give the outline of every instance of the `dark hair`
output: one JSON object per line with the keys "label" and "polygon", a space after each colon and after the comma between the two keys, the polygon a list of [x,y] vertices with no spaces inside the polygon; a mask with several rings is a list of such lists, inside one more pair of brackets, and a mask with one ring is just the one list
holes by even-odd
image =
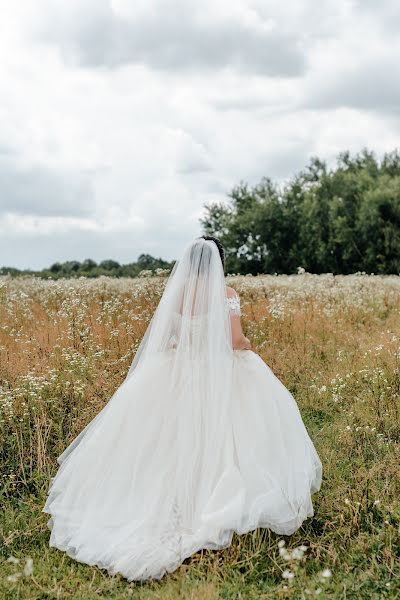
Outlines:
{"label": "dark hair", "polygon": [[219,239],[213,236],[208,235],[199,236],[205,240],[209,241],[213,241],[216,245],[218,249],[222,264],[223,268],[225,267],[225,252],[223,247]]}

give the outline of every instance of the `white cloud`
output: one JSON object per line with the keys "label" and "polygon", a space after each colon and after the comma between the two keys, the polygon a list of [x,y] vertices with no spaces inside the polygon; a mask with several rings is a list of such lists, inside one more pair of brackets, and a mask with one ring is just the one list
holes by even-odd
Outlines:
{"label": "white cloud", "polygon": [[202,3],[178,0],[84,0],[26,0],[3,6],[0,33],[0,265],[41,267],[57,260],[109,257],[131,262],[143,251],[168,258],[177,257],[183,244],[200,232],[199,217],[205,203],[222,199],[240,179],[255,184],[264,174],[282,180],[306,164],[312,154],[331,161],[342,150],[358,151],[365,145],[381,154],[399,145],[398,109],[400,97],[395,58],[400,50],[393,20],[398,13],[398,4],[389,0],[378,3],[345,0],[301,1],[291,4],[276,0],[206,0]]}
{"label": "white cloud", "polygon": [[47,5],[47,11],[37,23],[36,34],[58,45],[66,59],[91,66],[116,66],[122,64],[143,64],[157,69],[171,71],[186,71],[232,67],[239,70],[267,75],[296,75],[304,70],[304,55],[298,30],[288,30],[283,19],[279,23],[272,17],[265,18],[250,5],[241,1],[232,1],[228,6],[226,1],[198,3],[181,0],[165,0],[161,2],[134,3],[125,1],[91,0],[83,4],[78,0],[50,0]]}

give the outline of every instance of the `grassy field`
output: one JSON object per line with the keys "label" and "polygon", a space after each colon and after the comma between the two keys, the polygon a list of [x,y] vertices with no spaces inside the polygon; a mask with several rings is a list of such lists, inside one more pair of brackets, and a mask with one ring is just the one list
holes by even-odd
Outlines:
{"label": "grassy field", "polygon": [[165,284],[163,278],[48,280],[0,278],[0,364],[1,520],[0,599],[69,598],[87,600],[98,598],[162,599],[291,599],[312,598],[375,599],[400,597],[400,486],[399,481],[400,399],[400,277],[310,275],[306,273],[292,276],[228,277],[228,282],[241,294],[244,328],[254,347],[293,394],[325,469],[321,491],[314,496],[315,514],[295,534],[284,539],[265,529],[235,537],[230,548],[220,551],[204,551],[191,557],[174,573],[157,582],[135,583],[74,561],[48,545],[47,515],[41,512],[51,476],[56,472],[56,457],[107,402],[124,377]]}

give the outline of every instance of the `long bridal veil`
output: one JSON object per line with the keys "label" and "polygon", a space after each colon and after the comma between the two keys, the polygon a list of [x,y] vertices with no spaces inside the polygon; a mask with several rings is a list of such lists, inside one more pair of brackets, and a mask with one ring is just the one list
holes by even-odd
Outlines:
{"label": "long bridal veil", "polygon": [[[232,350],[229,317],[225,308],[225,300],[226,294],[223,268],[217,247],[214,242],[199,237],[187,247],[181,260],[175,264],[160,302],[128,372],[127,378],[131,377],[134,371],[145,358],[173,348],[176,352],[175,358],[177,363],[188,355],[194,361],[201,356],[208,357],[208,367],[214,366],[221,356],[231,354]],[[202,327],[193,326],[197,322],[201,322]]]}
{"label": "long bridal veil", "polygon": [[[228,412],[231,402],[232,360],[232,349],[230,323],[225,301],[226,295],[223,267],[217,247],[214,242],[198,238],[187,247],[181,260],[176,263],[168,281],[162,298],[127,374],[127,382],[145,365],[154,368],[154,377],[157,377],[157,366],[165,356],[170,369],[164,399],[165,418],[173,421],[173,429],[176,433],[174,444],[176,455],[175,485],[171,485],[175,495],[181,518],[188,528],[192,526],[214,488],[223,457],[224,435],[229,418]],[[174,405],[169,407],[168,401],[174,399]]]}
{"label": "long bridal veil", "polygon": [[[51,544],[65,550],[77,560],[106,567],[111,571],[132,574],[133,578],[161,577],[165,570],[171,571],[200,547],[217,547],[228,541],[220,527],[221,521],[232,527],[238,507],[229,504],[237,492],[229,487],[234,481],[226,466],[232,462],[231,430],[233,352],[223,269],[217,246],[212,242],[199,237],[187,247],[181,260],[175,264],[160,302],[124,381],[104,408],[58,458],[60,468],[53,481],[44,510],[52,515],[49,525],[52,529]],[[233,521],[229,522],[230,509]]]}

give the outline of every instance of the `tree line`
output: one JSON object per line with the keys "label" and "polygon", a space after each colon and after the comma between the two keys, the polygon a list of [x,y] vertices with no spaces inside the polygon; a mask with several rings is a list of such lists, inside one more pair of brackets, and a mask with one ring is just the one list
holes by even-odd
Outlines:
{"label": "tree line", "polygon": [[383,274],[400,274],[400,155],[397,150],[387,154],[379,161],[371,151],[365,150],[352,157],[348,151],[339,155],[333,168],[318,158],[312,158],[307,166],[282,186],[265,177],[253,187],[241,182],[230,192],[228,203],[215,203],[208,205],[202,223],[205,232],[219,237],[227,252],[226,266],[229,273],[295,273],[299,266],[312,273],[330,272],[336,274],[346,274],[360,272]]}
{"label": "tree line", "polygon": [[[346,274],[360,272],[383,274],[400,274],[400,153],[396,150],[386,154],[379,161],[374,153],[366,149],[352,157],[349,152],[340,153],[333,168],[314,156],[307,166],[282,185],[265,176],[254,186],[241,182],[228,195],[228,201],[208,204],[201,222],[204,233],[218,237],[226,249],[226,272],[239,274],[278,273],[294,273],[301,267],[310,273],[323,273]],[[22,270],[10,267],[0,267],[0,275],[35,275],[43,278],[115,276],[136,277],[144,271],[171,270],[174,263],[142,253],[136,262],[122,265],[110,258],[97,263],[93,260],[57,262],[42,271]]]}
{"label": "tree line", "polygon": [[170,271],[174,263],[166,261],[161,258],[155,258],[148,254],[141,254],[135,262],[121,265],[117,261],[110,259],[104,260],[98,263],[91,259],[86,259],[82,262],[73,260],[64,262],[56,262],[49,267],[38,271],[30,270],[22,270],[11,267],[4,267],[0,268],[0,275],[9,275],[13,276],[32,275],[42,278],[49,278],[53,279],[66,278],[76,278],[81,276],[94,278],[102,275],[116,277],[136,277],[140,274],[145,274],[150,272],[154,273],[160,270],[165,271]]}

